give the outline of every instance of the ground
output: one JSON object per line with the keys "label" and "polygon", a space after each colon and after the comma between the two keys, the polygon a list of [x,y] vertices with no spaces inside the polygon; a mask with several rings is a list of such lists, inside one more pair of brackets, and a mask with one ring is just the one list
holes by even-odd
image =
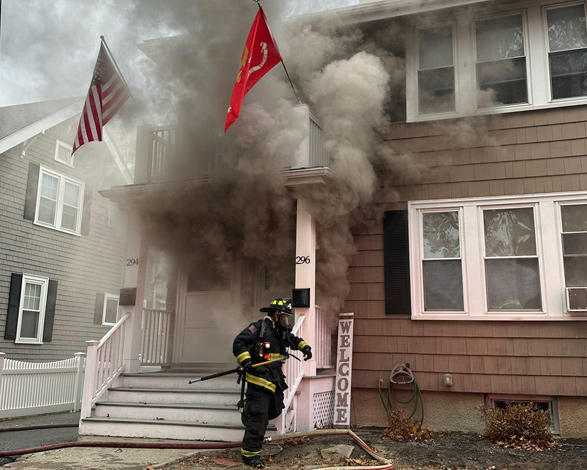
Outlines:
{"label": "ground", "polygon": [[[539,470],[587,470],[587,440],[573,439],[559,439],[560,446],[550,451],[531,451],[501,448],[478,435],[463,433],[434,434],[431,440],[426,442],[414,441],[405,441],[397,442],[382,434],[380,429],[363,429],[355,431],[358,436],[381,456],[392,461],[396,470]],[[321,435],[308,438],[298,438],[292,441],[282,441],[265,445],[263,452],[267,470],[284,470],[319,469],[344,466],[350,469],[361,467],[383,465],[366,454],[348,435]],[[228,449],[195,454],[159,468],[167,470],[186,470],[192,468],[204,468],[212,470],[229,469],[239,470],[247,468],[240,461],[240,449]],[[351,457],[342,463],[332,463],[322,458],[320,450],[338,444],[348,444],[354,447]]]}

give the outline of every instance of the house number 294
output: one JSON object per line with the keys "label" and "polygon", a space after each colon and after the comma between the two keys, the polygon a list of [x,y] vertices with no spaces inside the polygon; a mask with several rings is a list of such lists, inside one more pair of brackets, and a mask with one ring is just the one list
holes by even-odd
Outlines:
{"label": "house number 294", "polygon": [[296,256],[296,264],[310,264],[310,257],[308,256]]}
{"label": "house number 294", "polygon": [[133,259],[127,259],[126,262],[127,263],[126,265],[127,267],[134,266],[139,264],[139,259],[137,258]]}

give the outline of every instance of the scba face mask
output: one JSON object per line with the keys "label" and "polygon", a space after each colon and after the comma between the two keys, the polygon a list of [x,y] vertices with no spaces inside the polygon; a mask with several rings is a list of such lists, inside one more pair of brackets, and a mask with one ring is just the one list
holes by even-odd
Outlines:
{"label": "scba face mask", "polygon": [[288,328],[290,327],[289,320],[289,315],[284,314],[280,314],[279,318],[279,322],[282,327],[284,328]]}

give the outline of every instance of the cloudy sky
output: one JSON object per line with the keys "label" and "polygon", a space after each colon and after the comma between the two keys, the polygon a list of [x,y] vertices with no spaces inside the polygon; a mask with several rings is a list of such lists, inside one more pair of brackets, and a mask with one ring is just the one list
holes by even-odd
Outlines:
{"label": "cloudy sky", "polygon": [[[252,22],[256,8],[253,0],[164,0],[1,0],[0,77],[0,106],[75,96],[84,96],[87,91],[100,43],[100,34],[104,36],[130,87],[145,85],[145,69],[137,65],[146,59],[135,45],[146,40],[180,33],[190,29],[200,21],[206,22],[206,18],[191,18],[189,12],[194,11],[193,3],[216,5],[220,8],[229,8],[234,5],[242,9],[244,4],[250,4],[250,18],[242,18],[247,30]],[[360,0],[263,0],[270,24],[277,23],[285,16],[333,8],[338,8],[356,4]],[[223,25],[218,25],[218,34],[224,34]]]}

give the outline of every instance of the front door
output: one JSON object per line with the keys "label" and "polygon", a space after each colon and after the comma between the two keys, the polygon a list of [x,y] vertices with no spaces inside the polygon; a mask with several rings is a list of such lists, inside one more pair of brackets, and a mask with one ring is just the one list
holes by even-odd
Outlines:
{"label": "front door", "polygon": [[240,282],[239,269],[235,268],[225,277],[219,276],[205,266],[185,267],[180,269],[177,304],[178,306],[174,345],[174,363],[178,365],[209,368],[214,367],[221,367],[235,362],[232,353],[232,341],[234,337],[234,328],[230,328],[230,319],[234,310],[239,308],[240,296]]}

